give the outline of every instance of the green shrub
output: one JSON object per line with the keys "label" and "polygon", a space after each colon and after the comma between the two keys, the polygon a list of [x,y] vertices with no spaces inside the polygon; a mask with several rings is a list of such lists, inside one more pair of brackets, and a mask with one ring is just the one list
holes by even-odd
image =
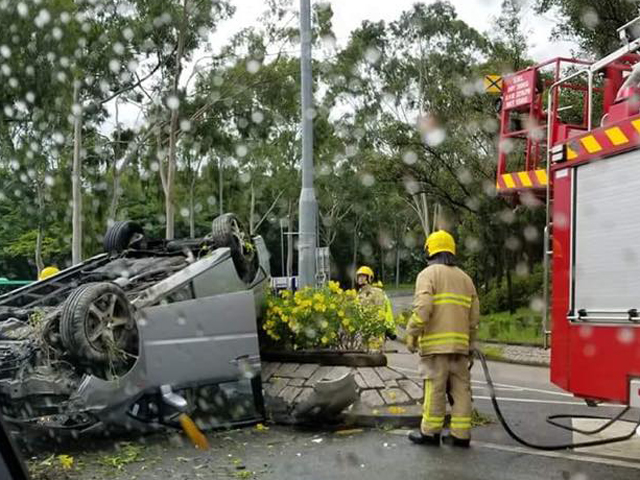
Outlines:
{"label": "green shrub", "polygon": [[506,312],[502,312],[485,315],[481,317],[478,333],[479,340],[488,340],[506,343],[527,344],[543,344],[542,323],[542,315],[527,308],[521,308],[513,314]]}
{"label": "green shrub", "polygon": [[[512,295],[513,307],[517,309],[530,306],[532,300],[542,295],[543,277],[543,272],[541,267],[536,267],[532,273],[526,276],[519,276],[514,274],[512,278]],[[504,312],[510,309],[506,277],[501,283],[492,287],[487,294],[481,294],[480,299],[481,313],[486,314],[496,312]]]}

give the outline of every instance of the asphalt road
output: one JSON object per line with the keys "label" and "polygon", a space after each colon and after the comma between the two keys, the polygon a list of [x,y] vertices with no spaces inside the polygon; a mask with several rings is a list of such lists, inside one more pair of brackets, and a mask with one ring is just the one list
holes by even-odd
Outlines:
{"label": "asphalt road", "polygon": [[[179,432],[153,436],[112,439],[58,446],[52,453],[72,455],[83,466],[76,471],[66,472],[67,477],[48,477],[57,479],[100,480],[107,478],[115,480],[170,480],[235,478],[275,480],[329,480],[346,478],[372,480],[453,479],[530,480],[537,479],[586,480],[596,479],[619,480],[640,478],[640,437],[611,449],[565,450],[558,452],[539,451],[524,447],[509,437],[498,422],[474,429],[472,447],[468,450],[415,446],[407,441],[407,430],[364,429],[342,432],[330,429],[306,430],[288,427],[270,426],[266,429],[248,428],[208,435],[212,449],[204,452],[196,451]],[[556,444],[574,441],[572,433],[546,424],[546,416],[554,414],[614,415],[621,407],[605,406],[593,409],[549,383],[549,369],[490,362],[490,368],[504,414],[514,430],[531,442],[542,444]],[[474,405],[481,412],[495,418],[480,365],[476,364],[472,371]],[[411,376],[417,376],[417,357],[408,353],[397,341],[392,347],[400,353],[389,354],[390,364]],[[126,452],[132,445],[136,448],[135,455]],[[406,303],[396,305],[404,309]]]}
{"label": "asphalt road", "polygon": [[[270,426],[265,429],[252,428],[209,434],[211,449],[205,452],[196,451],[180,433],[123,439],[105,439],[89,445],[83,443],[65,447],[55,452],[74,456],[84,466],[67,478],[82,480],[112,479],[117,480],[170,480],[236,478],[275,480],[327,480],[347,478],[372,480],[451,479],[531,480],[537,479],[585,480],[596,479],[619,480],[640,478],[640,443],[621,445],[620,452],[582,452],[578,451],[542,452],[520,446],[505,434],[500,425],[494,424],[473,429],[473,446],[468,450],[415,446],[407,441],[407,430],[361,429],[342,431],[331,429],[306,430],[288,427]],[[544,424],[546,416],[553,413],[594,414],[593,410],[549,383],[548,369],[491,362],[490,366],[501,402],[508,420],[521,435],[534,442],[547,443],[570,442],[571,433]],[[475,406],[482,412],[493,415],[482,373],[477,364],[473,369],[473,389]],[[416,375],[416,356],[403,352],[389,355],[391,364],[411,375]],[[135,460],[128,463],[113,460],[126,458],[126,445],[135,445],[138,450]],[[616,407],[597,408],[597,413],[610,414],[617,411]]]}

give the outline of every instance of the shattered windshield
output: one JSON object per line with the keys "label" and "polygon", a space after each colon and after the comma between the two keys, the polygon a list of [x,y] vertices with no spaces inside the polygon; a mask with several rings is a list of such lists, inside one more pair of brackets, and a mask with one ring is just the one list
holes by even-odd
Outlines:
{"label": "shattered windshield", "polygon": [[0,425],[11,443],[1,439],[0,478],[41,480],[379,478],[637,478],[640,378],[636,263],[635,224],[640,77],[638,4],[630,0],[368,0],[0,0]]}

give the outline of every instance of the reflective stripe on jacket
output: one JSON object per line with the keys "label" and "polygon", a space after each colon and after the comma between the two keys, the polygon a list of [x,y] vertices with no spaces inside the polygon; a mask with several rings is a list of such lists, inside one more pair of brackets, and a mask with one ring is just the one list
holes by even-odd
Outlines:
{"label": "reflective stripe on jacket", "polygon": [[441,353],[453,353],[468,354],[474,343],[479,320],[479,302],[475,287],[470,277],[457,267],[438,264],[429,266],[418,275],[414,299],[414,312],[407,325],[407,334],[419,337],[420,355],[426,355]]}

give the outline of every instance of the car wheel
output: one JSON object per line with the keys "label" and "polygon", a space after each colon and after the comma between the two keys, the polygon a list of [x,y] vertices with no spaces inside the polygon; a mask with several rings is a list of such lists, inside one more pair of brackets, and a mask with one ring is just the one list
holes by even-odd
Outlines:
{"label": "car wheel", "polygon": [[105,234],[103,243],[104,251],[108,253],[119,253],[133,245],[141,242],[144,237],[144,231],[140,225],[131,221],[117,221],[110,226]]}
{"label": "car wheel", "polygon": [[212,241],[218,247],[227,247],[230,249],[232,258],[238,274],[241,279],[246,282],[252,281],[256,271],[255,266],[255,253],[253,245],[248,241],[248,237],[243,230],[239,221],[234,214],[228,213],[220,216],[213,220],[212,227]]}
{"label": "car wheel", "polygon": [[138,332],[133,308],[122,290],[116,285],[109,283],[95,283],[81,286],[72,292],[63,305],[60,322],[60,333],[63,344],[71,355],[82,362],[98,369],[105,366],[108,374],[121,374],[133,364],[138,355]]}

